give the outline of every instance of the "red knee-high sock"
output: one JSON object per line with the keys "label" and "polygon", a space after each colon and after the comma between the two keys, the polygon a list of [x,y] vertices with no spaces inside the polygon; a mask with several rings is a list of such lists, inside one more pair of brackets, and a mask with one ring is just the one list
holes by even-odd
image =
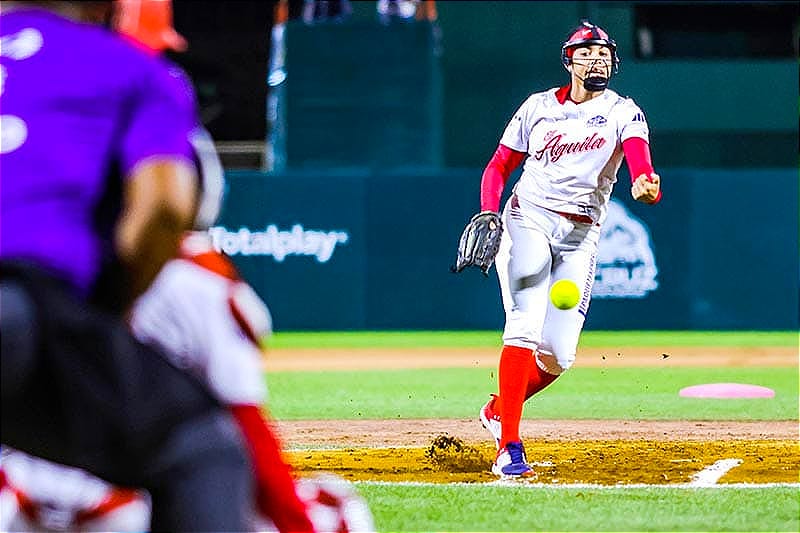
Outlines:
{"label": "red knee-high sock", "polygon": [[529,376],[525,398],[526,401],[534,395],[545,388],[555,380],[558,376],[547,372],[540,368],[534,357]]}
{"label": "red knee-high sock", "polygon": [[519,424],[521,418],[526,388],[531,370],[531,366],[535,366],[532,349],[513,346],[504,346],[501,354],[498,373],[499,377],[500,404],[499,408],[502,424],[502,431],[500,447],[504,447],[509,442],[520,441],[519,430]]}
{"label": "red knee-high sock", "polygon": [[256,503],[260,511],[272,520],[279,532],[284,533],[315,532],[314,527],[307,513],[306,506],[296,493],[294,481],[289,464],[283,458],[281,445],[266,417],[257,405],[234,405],[230,408],[248,445],[256,481]]}

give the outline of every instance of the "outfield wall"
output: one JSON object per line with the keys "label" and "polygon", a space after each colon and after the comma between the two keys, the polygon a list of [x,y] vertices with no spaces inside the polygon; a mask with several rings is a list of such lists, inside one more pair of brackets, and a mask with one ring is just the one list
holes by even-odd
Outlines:
{"label": "outfield wall", "polygon": [[[228,173],[228,191],[219,224],[211,230],[217,244],[230,254],[243,273],[272,308],[276,330],[377,329],[500,329],[503,320],[496,275],[485,278],[475,270],[456,275],[449,273],[462,227],[477,208],[480,169],[454,169],[432,172],[399,169],[380,173],[356,168],[330,172],[298,171],[275,174],[239,171]],[[706,170],[662,169],[664,200],[655,208],[630,201],[625,171],[621,171],[614,204],[604,229],[587,329],[794,329],[798,328],[798,174],[797,169]]]}

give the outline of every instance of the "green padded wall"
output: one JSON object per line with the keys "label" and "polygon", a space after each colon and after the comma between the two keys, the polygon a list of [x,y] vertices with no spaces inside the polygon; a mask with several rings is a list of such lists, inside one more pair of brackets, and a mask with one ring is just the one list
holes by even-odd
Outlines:
{"label": "green padded wall", "polygon": [[428,167],[440,167],[442,163],[442,95],[439,58],[435,52],[433,26],[425,23],[384,26],[376,22],[357,22],[308,26],[296,21],[287,25],[286,42],[287,76],[283,93],[285,109],[286,168],[319,168],[360,165],[377,167],[410,165]]}
{"label": "green padded wall", "polygon": [[[268,175],[254,172],[228,173],[229,188],[219,225],[210,231],[273,310],[277,329],[494,329],[502,327],[503,315],[494,268],[487,279],[474,269],[456,275],[449,272],[463,226],[477,208],[479,169],[466,169],[425,172],[344,170],[326,172],[307,170]],[[656,207],[632,201],[627,173],[622,171],[613,196],[630,218],[607,221],[608,242],[602,236],[594,292],[606,292],[592,301],[586,329],[796,329],[798,325],[798,169],[769,169],[755,170],[666,168],[662,171],[664,198]],[[608,295],[615,285],[624,290],[640,288],[639,280],[648,281],[649,267],[654,267],[656,285],[641,295],[624,294]],[[613,236],[627,235],[634,239],[618,248]],[[648,243],[635,230],[636,223],[645,226]]]}
{"label": "green padded wall", "polygon": [[[394,167],[407,165],[429,167],[471,167],[484,165],[495,148],[507,120],[529,94],[567,82],[567,74],[560,63],[560,46],[567,31],[585,16],[607,28],[618,43],[623,66],[610,87],[635,99],[648,116],[655,164],[659,167],[681,166],[726,167],[795,166],[798,159],[798,65],[796,60],[638,60],[634,52],[633,2],[546,2],[494,1],[488,2],[438,1],[439,19],[436,25],[425,23],[382,25],[376,21],[373,2],[354,2],[354,15],[348,23],[307,26],[296,20],[287,26],[287,62],[288,76],[281,103],[286,131],[286,168],[322,168],[332,166]],[[441,30],[440,44],[435,40],[435,30]]]}

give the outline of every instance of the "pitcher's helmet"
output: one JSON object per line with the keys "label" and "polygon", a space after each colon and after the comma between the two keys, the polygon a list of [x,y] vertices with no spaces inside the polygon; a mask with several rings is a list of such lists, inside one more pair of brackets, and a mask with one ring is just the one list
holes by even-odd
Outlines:
{"label": "pitcher's helmet", "polygon": [[609,48],[612,54],[612,75],[618,73],[620,60],[617,54],[617,47],[616,43],[609,35],[606,31],[584,19],[579,26],[570,32],[567,38],[563,43],[561,49],[561,59],[562,63],[565,67],[569,66],[575,48],[584,46],[599,45]]}

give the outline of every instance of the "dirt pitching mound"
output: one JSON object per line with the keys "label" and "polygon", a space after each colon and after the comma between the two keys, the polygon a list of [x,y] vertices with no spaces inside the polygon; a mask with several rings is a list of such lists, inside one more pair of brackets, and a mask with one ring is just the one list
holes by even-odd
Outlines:
{"label": "dirt pitching mound", "polygon": [[[661,485],[691,482],[694,475],[721,460],[734,459],[741,462],[719,479],[718,483],[797,483],[800,473],[800,459],[797,455],[797,441],[635,441],[553,441],[527,440],[526,445],[527,456],[537,473],[539,483],[557,484],[590,483],[608,485],[622,485],[638,483]],[[289,460],[299,474],[304,475],[321,470],[334,472],[350,480],[395,482],[402,481],[445,483],[461,482],[478,483],[497,480],[489,471],[495,452],[494,444],[470,446],[450,436],[438,436],[425,448],[352,448],[287,452]]]}

